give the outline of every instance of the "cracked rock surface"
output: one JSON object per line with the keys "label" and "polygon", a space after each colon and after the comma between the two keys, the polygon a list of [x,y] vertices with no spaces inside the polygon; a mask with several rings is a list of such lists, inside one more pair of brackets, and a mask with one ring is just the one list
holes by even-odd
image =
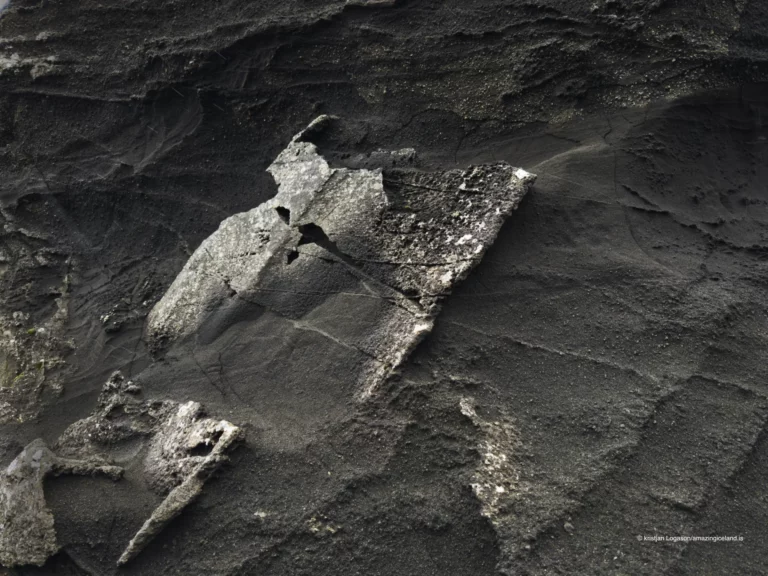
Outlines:
{"label": "cracked rock surface", "polygon": [[[48,561],[12,568],[19,575],[425,576],[765,574],[768,563],[768,405],[767,342],[768,164],[768,4],[759,0],[397,0],[392,2],[271,0],[79,2],[11,0],[0,14],[0,454],[3,471],[37,438],[61,459],[106,453],[125,476],[65,474],[23,484],[47,510],[28,540]],[[225,222],[234,227],[282,193],[297,165],[275,159],[296,146],[306,151],[309,165],[368,185],[377,178],[397,218],[427,210],[411,200],[445,198],[436,208],[456,229],[466,208],[444,209],[473,192],[446,185],[477,167],[521,166],[538,177],[475,268],[442,299],[435,319],[431,266],[405,266],[373,235],[348,238],[333,217],[319,213],[299,222],[300,209],[275,203],[268,222],[281,239],[271,263],[242,267],[231,290],[211,285],[211,309],[188,317],[164,298],[187,265],[206,263],[199,249]],[[137,555],[120,567],[116,564],[155,510],[161,525],[198,485],[158,483],[145,468],[154,429],[192,402],[242,430],[244,438],[179,515],[163,526]],[[366,397],[369,370],[386,338],[367,338],[393,301],[408,322],[426,310],[432,330]],[[165,453],[167,469],[197,470],[214,444]],[[119,387],[119,409],[103,419],[104,384],[117,369],[137,390]],[[644,541],[637,536],[742,536],[734,542]],[[294,137],[322,114],[334,119]],[[350,203],[344,217],[369,213]],[[87,426],[93,441],[75,433]],[[274,291],[257,290],[266,279]]]}
{"label": "cracked rock surface", "polygon": [[[258,306],[291,321],[296,328],[321,334],[337,345],[367,356],[357,379],[361,395],[367,396],[400,364],[431,329],[442,299],[481,259],[510,213],[516,208],[536,177],[504,162],[442,172],[419,172],[402,168],[374,169],[331,168],[312,143],[302,140],[305,132],[319,129],[332,119],[321,116],[295,138],[268,169],[278,184],[277,196],[253,210],[227,218],[213,235],[202,242],[148,318],[149,344],[162,345],[184,337],[212,340],[242,311],[239,301]],[[391,167],[401,158],[412,158],[412,152],[384,154],[378,159]]]}

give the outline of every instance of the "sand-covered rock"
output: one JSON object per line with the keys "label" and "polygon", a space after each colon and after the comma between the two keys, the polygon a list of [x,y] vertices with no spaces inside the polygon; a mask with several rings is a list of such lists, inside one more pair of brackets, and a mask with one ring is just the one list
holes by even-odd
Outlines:
{"label": "sand-covered rock", "polygon": [[[296,136],[268,169],[278,185],[278,195],[250,211],[227,218],[214,233],[200,245],[148,318],[148,337],[156,348],[186,337],[202,339],[232,322],[238,300],[256,304],[296,322],[304,329],[319,332],[349,348],[363,352],[369,358],[360,369],[359,382],[362,395],[366,395],[406,358],[415,345],[430,331],[442,301],[479,261],[496,237],[504,221],[519,203],[536,177],[521,169],[502,163],[480,165],[461,170],[426,172],[401,167],[368,169],[332,168],[304,134],[320,130],[333,119],[321,116]],[[378,162],[398,166],[413,151],[378,152]]]}

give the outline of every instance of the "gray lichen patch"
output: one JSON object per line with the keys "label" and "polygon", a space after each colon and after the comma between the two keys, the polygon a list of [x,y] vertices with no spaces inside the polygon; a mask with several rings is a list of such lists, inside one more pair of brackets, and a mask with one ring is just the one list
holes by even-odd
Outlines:
{"label": "gray lichen patch", "polygon": [[134,557],[175,517],[200,494],[206,481],[227,458],[226,453],[243,434],[239,428],[224,420],[215,420],[204,416],[202,406],[195,402],[150,401],[142,399],[140,387],[124,378],[120,373],[115,373],[106,384],[99,398],[98,407],[93,415],[71,425],[62,435],[57,445],[59,453],[92,456],[110,454],[128,441],[143,440],[147,449],[143,461],[143,475],[150,488],[166,497],[129,543],[119,560],[122,565]]}
{"label": "gray lichen patch", "polygon": [[[148,318],[148,337],[155,350],[184,337],[201,337],[231,323],[232,301],[243,301],[261,306],[296,323],[298,329],[312,330],[345,347],[355,349],[366,358],[358,376],[359,392],[366,396],[406,358],[416,344],[430,331],[442,301],[479,261],[495,239],[503,222],[522,200],[535,176],[502,162],[461,169],[426,173],[404,168],[332,168],[304,135],[320,129],[331,119],[322,116],[294,138],[268,169],[278,185],[278,194],[267,203],[224,220],[217,231],[201,244]],[[390,152],[394,164],[414,153],[409,150]],[[350,301],[345,314],[339,315],[339,299]]]}
{"label": "gray lichen patch", "polygon": [[116,480],[122,475],[122,468],[109,465],[97,459],[73,459],[56,456],[41,439],[32,442],[17,456],[0,476],[0,565],[8,567],[19,565],[43,565],[49,556],[58,551],[53,516],[46,504],[43,488],[43,481],[47,475],[73,474],[85,475],[102,474]]}

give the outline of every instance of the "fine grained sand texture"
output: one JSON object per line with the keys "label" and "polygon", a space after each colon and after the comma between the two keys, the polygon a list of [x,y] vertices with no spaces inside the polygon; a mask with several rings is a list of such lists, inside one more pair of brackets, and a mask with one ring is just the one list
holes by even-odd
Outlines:
{"label": "fine grained sand texture", "polygon": [[[290,1],[16,2],[0,14],[0,284],[0,356],[0,452],[3,471],[37,438],[53,449],[67,427],[94,414],[104,385],[116,369],[142,389],[146,402],[200,403],[210,418],[240,427],[244,439],[207,479],[201,493],[126,565],[116,565],[127,544],[163,500],[145,476],[146,440],[115,444],[109,455],[124,477],[51,476],[42,484],[59,550],[43,567],[14,567],[16,574],[388,575],[637,575],[764,574],[768,565],[768,393],[766,369],[768,178],[768,5],[758,1],[403,0],[394,2]],[[147,336],[149,315],[198,248],[225,220],[274,199],[279,189],[267,169],[311,121],[323,114],[338,120],[306,137],[333,170],[382,170],[384,191],[398,186],[385,178],[392,152],[401,151],[409,172],[431,174],[505,162],[537,177],[476,268],[445,297],[430,333],[368,397],[353,393],[362,358],[260,305],[243,305],[216,324],[156,351]],[[302,278],[302,287],[335,298],[336,310],[356,311],[315,272]],[[649,541],[656,536],[735,536],[734,542]],[[288,286],[285,301],[307,296]]]}

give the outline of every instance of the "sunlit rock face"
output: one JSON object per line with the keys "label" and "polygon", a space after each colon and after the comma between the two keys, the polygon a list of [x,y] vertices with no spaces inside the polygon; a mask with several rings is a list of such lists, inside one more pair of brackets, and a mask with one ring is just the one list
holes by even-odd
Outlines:
{"label": "sunlit rock face", "polygon": [[[503,222],[517,206],[536,177],[502,162],[463,169],[424,173],[400,165],[413,158],[413,150],[380,154],[391,168],[363,169],[332,168],[301,132],[268,168],[279,187],[278,195],[258,207],[226,219],[216,232],[200,245],[162,299],[149,314],[148,337],[156,348],[189,336],[201,340],[212,337],[236,318],[238,301],[255,304],[293,321],[298,329],[314,331],[366,357],[359,370],[359,393],[365,397],[400,363],[431,328],[443,300],[477,263],[496,237]],[[319,130],[332,119],[320,116],[307,130]]]}

